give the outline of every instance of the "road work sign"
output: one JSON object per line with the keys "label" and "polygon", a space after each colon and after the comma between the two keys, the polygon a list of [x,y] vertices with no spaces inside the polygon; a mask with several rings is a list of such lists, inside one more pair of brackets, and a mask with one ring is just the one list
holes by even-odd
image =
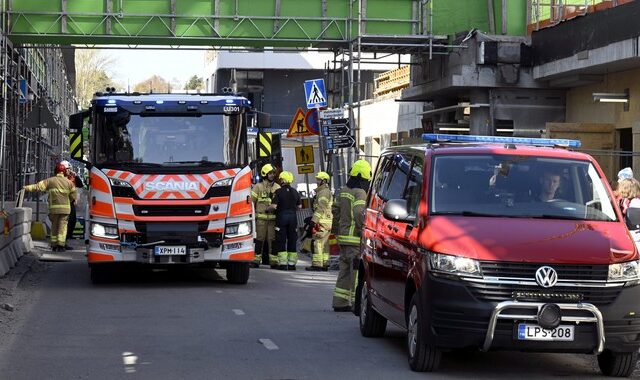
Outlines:
{"label": "road work sign", "polygon": [[308,109],[315,108],[322,108],[327,107],[327,98],[323,79],[314,79],[312,80],[307,80],[304,84],[306,100],[307,107]]}
{"label": "road work sign", "polygon": [[298,108],[293,118],[290,126],[288,132],[287,137],[299,137],[312,136],[314,135],[309,129],[307,124],[305,112],[300,108]]}
{"label": "road work sign", "polygon": [[296,162],[297,165],[306,165],[314,163],[314,155],[313,146],[299,146],[295,148]]}

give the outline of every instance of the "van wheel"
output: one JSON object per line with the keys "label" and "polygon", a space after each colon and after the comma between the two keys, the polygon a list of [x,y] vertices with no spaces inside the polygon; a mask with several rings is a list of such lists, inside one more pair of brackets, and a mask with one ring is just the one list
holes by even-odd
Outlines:
{"label": "van wheel", "polygon": [[108,268],[106,268],[98,266],[92,266],[90,269],[90,276],[92,284],[104,284],[108,282],[110,278],[109,277]]}
{"label": "van wheel", "polygon": [[386,329],[387,320],[372,308],[369,298],[367,280],[363,280],[361,287],[360,296],[359,325],[362,336],[367,337],[378,337],[383,336]]}
{"label": "van wheel", "polygon": [[425,339],[423,332],[425,328],[422,316],[422,310],[421,303],[417,294],[414,294],[411,301],[407,318],[407,337],[408,359],[410,367],[413,371],[420,372],[429,372],[436,371],[439,365],[441,357],[441,351],[432,345],[428,344]]}
{"label": "van wheel", "polygon": [[226,272],[226,276],[229,283],[236,284],[246,284],[248,281],[250,273],[250,268],[249,263],[245,262],[233,262],[227,263]]}
{"label": "van wheel", "polygon": [[609,350],[606,350],[598,355],[598,364],[603,374],[607,376],[620,377],[629,377],[635,369],[638,358],[638,351],[618,353],[620,352],[613,352]]}

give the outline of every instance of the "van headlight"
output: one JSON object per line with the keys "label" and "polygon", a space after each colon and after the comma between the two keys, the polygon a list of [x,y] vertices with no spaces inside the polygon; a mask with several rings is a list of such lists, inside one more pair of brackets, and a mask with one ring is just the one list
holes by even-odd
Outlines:
{"label": "van headlight", "polygon": [[430,267],[432,271],[463,276],[469,276],[480,277],[482,276],[479,262],[473,259],[461,256],[448,255],[444,254],[430,253],[429,259]]}
{"label": "van headlight", "polygon": [[225,238],[232,238],[244,236],[248,235],[252,233],[252,226],[251,221],[242,222],[231,224],[227,224],[225,228]]}
{"label": "van headlight", "polygon": [[98,237],[112,239],[118,239],[118,230],[116,226],[97,223],[93,222],[91,225],[91,235]]}
{"label": "van headlight", "polygon": [[631,281],[634,283],[626,285],[630,285],[637,284],[640,280],[640,260],[631,261],[622,263],[612,264],[609,265],[608,274],[608,281]]}

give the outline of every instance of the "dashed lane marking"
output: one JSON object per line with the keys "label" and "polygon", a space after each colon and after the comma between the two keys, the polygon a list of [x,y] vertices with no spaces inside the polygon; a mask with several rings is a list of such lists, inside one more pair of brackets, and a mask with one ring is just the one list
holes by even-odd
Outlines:
{"label": "dashed lane marking", "polygon": [[245,315],[245,312],[239,309],[234,309],[232,310],[236,315],[240,316],[241,315]]}
{"label": "dashed lane marking", "polygon": [[279,348],[272,340],[263,338],[258,340],[267,350],[278,350]]}

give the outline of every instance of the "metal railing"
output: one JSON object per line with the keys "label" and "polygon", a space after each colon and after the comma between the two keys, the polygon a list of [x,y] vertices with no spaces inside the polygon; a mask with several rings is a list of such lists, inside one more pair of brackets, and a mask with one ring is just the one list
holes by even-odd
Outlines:
{"label": "metal railing", "polygon": [[532,0],[528,14],[528,26],[534,31],[543,28],[555,25],[563,21],[584,15],[598,10],[598,4],[603,8],[614,7],[629,2],[628,0]]}

